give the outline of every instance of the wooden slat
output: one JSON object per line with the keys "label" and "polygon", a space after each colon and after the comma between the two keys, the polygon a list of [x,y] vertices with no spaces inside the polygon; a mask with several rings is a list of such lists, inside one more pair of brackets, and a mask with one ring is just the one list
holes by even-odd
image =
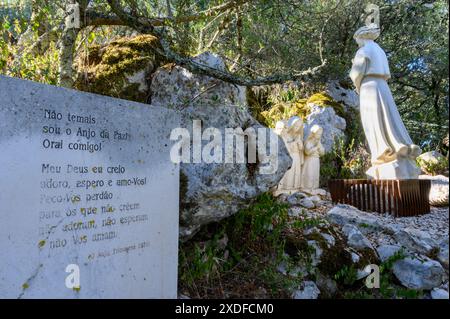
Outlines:
{"label": "wooden slat", "polygon": [[430,207],[428,197],[431,186],[431,181],[427,180],[377,180],[349,179],[347,180],[341,179],[339,180],[330,180],[328,184],[333,202],[352,205],[361,210],[381,213],[383,214],[387,212],[397,217],[408,216],[415,216],[430,212]]}
{"label": "wooden slat", "polygon": [[393,210],[391,200],[392,193],[391,188],[391,182],[390,180],[386,181],[386,185],[387,191],[386,189],[387,195],[387,209],[390,214],[396,214],[392,212],[394,211]]}
{"label": "wooden slat", "polygon": [[397,202],[394,195],[395,193],[395,180],[391,180],[390,183],[390,189],[392,200],[392,213],[394,216],[398,216],[398,209]]}
{"label": "wooden slat", "polygon": [[368,198],[366,196],[366,184],[362,182],[360,183],[361,191],[361,197],[362,201],[361,206],[363,211],[367,211],[367,204]]}

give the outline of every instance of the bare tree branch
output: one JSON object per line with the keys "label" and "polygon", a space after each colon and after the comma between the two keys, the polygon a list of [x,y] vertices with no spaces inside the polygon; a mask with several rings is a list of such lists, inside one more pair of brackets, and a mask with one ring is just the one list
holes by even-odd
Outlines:
{"label": "bare tree branch", "polygon": [[124,23],[121,19],[116,16],[115,15],[106,13],[98,12],[92,9],[88,9],[85,13],[85,17],[84,24],[86,26],[91,26],[112,25],[124,25]]}
{"label": "bare tree branch", "polygon": [[161,45],[161,49],[155,48],[158,53],[170,60],[196,74],[200,74],[209,76],[231,83],[244,86],[254,86],[267,85],[286,82],[293,80],[304,81],[309,80],[314,76],[319,75],[319,71],[327,64],[325,59],[322,64],[308,69],[304,71],[293,73],[285,73],[275,74],[268,76],[260,76],[255,78],[241,77],[223,70],[216,69],[204,64],[201,64],[195,61],[190,57],[183,56],[172,50],[162,31],[155,28],[155,26],[146,19],[144,20],[127,13],[121,5],[119,0],[108,0],[112,11],[126,24],[142,33],[148,33],[156,36],[159,40]]}
{"label": "bare tree branch", "polygon": [[197,13],[192,15],[178,17],[174,17],[152,18],[147,21],[154,26],[163,26],[169,24],[174,24],[190,22],[195,21],[213,16],[225,11],[235,8],[244,4],[252,0],[233,0]]}

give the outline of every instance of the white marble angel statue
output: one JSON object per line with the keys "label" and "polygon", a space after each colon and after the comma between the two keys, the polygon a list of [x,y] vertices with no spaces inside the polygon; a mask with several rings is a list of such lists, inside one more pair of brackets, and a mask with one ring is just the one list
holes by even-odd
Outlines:
{"label": "white marble angel statue", "polygon": [[313,125],[310,130],[310,132],[304,144],[304,162],[302,170],[301,185],[301,190],[308,193],[312,194],[319,193],[319,189],[320,175],[320,156],[324,155],[325,151],[323,146],[321,142],[322,132],[323,134],[323,128],[317,125]]}
{"label": "white marble angel statue", "polygon": [[360,112],[362,124],[370,150],[372,167],[367,172],[368,178],[385,179],[398,179],[417,178],[419,171],[414,159],[421,153],[421,149],[413,143],[402,121],[387,82],[391,78],[387,57],[382,48],[374,40],[380,35],[380,30],[377,24],[372,23],[358,29],[353,37],[360,47],[354,58],[350,76],[360,97]]}
{"label": "white marble angel statue", "polygon": [[283,193],[291,194],[300,191],[301,182],[303,159],[303,122],[301,118],[295,116],[286,121],[277,121],[275,129],[275,133],[283,138],[287,149],[292,159],[292,164],[290,169],[288,170],[280,181],[274,193],[276,196]]}

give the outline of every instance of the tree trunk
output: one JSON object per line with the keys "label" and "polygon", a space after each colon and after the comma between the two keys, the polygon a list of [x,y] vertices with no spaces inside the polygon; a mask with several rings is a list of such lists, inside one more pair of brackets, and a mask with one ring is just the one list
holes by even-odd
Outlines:
{"label": "tree trunk", "polygon": [[64,32],[61,41],[60,51],[59,78],[59,85],[63,87],[72,88],[74,83],[73,76],[73,57],[75,44],[79,29],[72,28],[64,30]]}
{"label": "tree trunk", "polygon": [[[70,25],[66,25],[62,35],[60,47],[59,57],[60,61],[59,66],[59,75],[58,84],[63,87],[72,88],[74,83],[73,74],[73,59],[75,44],[80,28]],[[80,16],[74,18],[80,19],[82,10],[85,11],[82,7],[83,1],[67,0],[66,2],[66,6],[70,4],[80,4],[79,13],[80,11]]]}

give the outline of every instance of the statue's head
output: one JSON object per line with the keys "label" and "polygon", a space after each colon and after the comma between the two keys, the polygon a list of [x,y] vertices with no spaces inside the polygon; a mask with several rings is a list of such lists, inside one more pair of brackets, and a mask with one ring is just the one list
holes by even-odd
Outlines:
{"label": "statue's head", "polygon": [[320,140],[323,132],[323,128],[321,126],[317,125],[313,125],[310,130],[311,137],[316,138],[318,140]]}
{"label": "statue's head", "polygon": [[366,25],[358,29],[355,33],[353,37],[360,47],[364,45],[364,43],[368,40],[375,40],[379,37],[380,33],[380,30],[377,24],[371,23],[373,24]]}
{"label": "statue's head", "polygon": [[301,118],[297,116],[292,116],[288,121],[289,132],[294,133],[298,134],[303,132],[303,122]]}
{"label": "statue's head", "polygon": [[274,132],[275,130],[275,134],[280,135],[282,134],[286,127],[285,121],[281,120],[279,121],[277,121],[275,125]]}

